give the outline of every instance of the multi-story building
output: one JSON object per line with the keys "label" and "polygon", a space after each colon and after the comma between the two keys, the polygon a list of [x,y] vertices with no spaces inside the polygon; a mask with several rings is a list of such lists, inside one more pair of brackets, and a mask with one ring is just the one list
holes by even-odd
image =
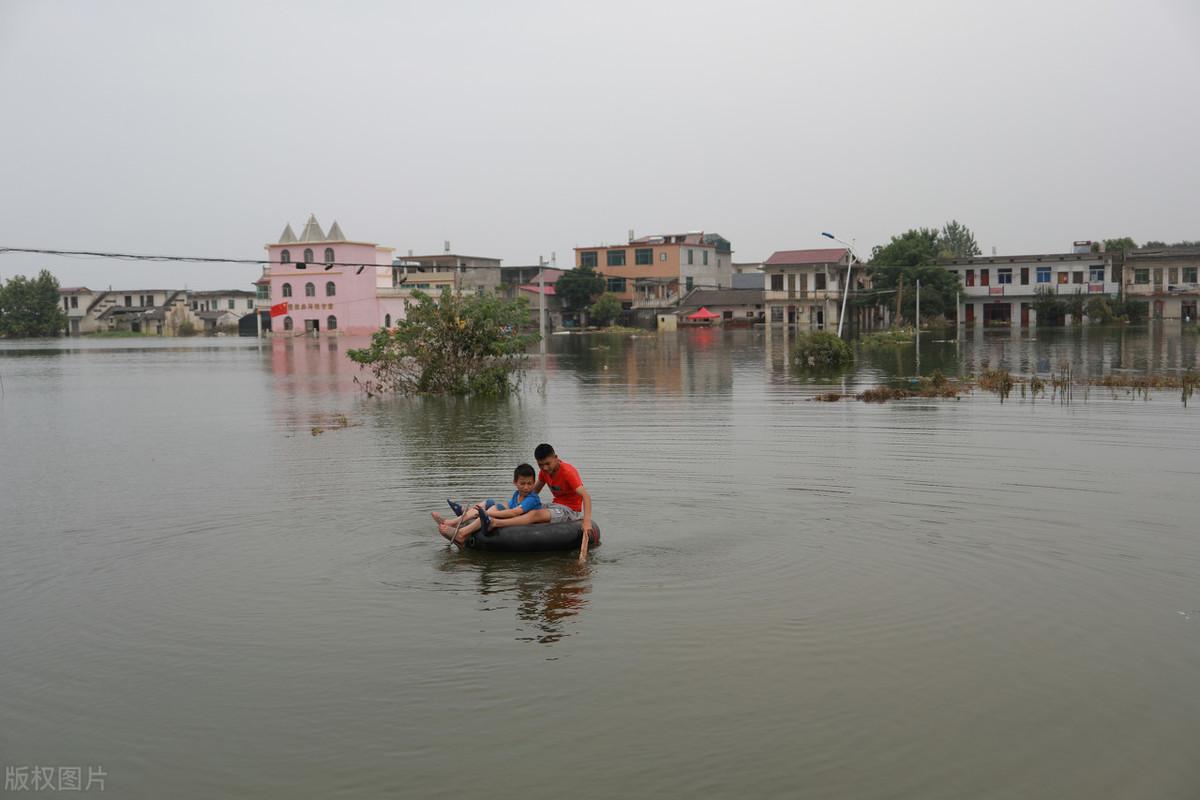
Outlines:
{"label": "multi-story building", "polygon": [[719,235],[697,232],[636,237],[631,234],[626,244],[575,248],[575,267],[591,267],[605,277],[607,291],[617,296],[623,308],[641,322],[652,323],[658,310],[677,307],[682,297],[695,288],[728,288],[731,282],[732,268],[730,242]]}
{"label": "multi-story building", "polygon": [[499,291],[502,284],[502,274],[501,259],[487,257],[469,256],[450,253],[447,247],[447,252],[437,255],[414,256],[410,255],[393,259],[394,272],[397,282],[403,276],[403,285],[435,293],[448,286],[455,292],[479,293]]}
{"label": "multi-story building", "polygon": [[1184,321],[1196,321],[1200,295],[1200,284],[1197,279],[1200,268],[1200,247],[1163,247],[1159,248],[1141,248],[1130,251],[1125,258],[1125,268],[1123,272],[1125,296],[1129,299],[1145,299],[1149,304],[1150,316],[1155,319],[1178,319]]}
{"label": "multi-story building", "polygon": [[189,312],[187,290],[155,289],[123,289],[91,290],[85,287],[60,288],[60,296],[68,321],[67,334],[72,336],[99,332],[120,330],[161,335],[175,335],[184,322],[196,322]]}
{"label": "multi-story building", "polygon": [[[827,328],[837,329],[842,305],[842,287],[851,256],[846,248],[826,248],[822,249],[787,250],[774,252],[762,265],[764,284],[764,301],[767,323],[819,330]],[[859,264],[853,275],[854,286],[864,289],[868,284],[866,275]]]}
{"label": "multi-story building", "polygon": [[269,282],[268,301],[273,307],[286,302],[286,311],[272,319],[272,334],[288,335],[294,332],[339,332],[351,334],[369,334],[404,317],[405,301],[411,291],[399,281],[392,264],[392,249],[374,243],[348,240],[335,220],[327,235],[314,217],[310,216],[299,238],[287,224],[279,241],[265,245],[269,264],[263,275]]}
{"label": "multi-story building", "polygon": [[1076,242],[1072,253],[1001,256],[984,256],[944,259],[938,263],[959,277],[963,290],[963,322],[969,326],[1029,326],[1037,323],[1035,305],[1039,292],[1060,295],[1116,295],[1120,291],[1121,269],[1119,254],[1092,251],[1090,242]]}

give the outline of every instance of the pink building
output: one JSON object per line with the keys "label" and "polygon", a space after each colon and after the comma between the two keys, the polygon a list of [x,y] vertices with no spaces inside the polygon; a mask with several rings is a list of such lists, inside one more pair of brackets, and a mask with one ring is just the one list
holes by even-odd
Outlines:
{"label": "pink building", "polygon": [[278,242],[265,245],[270,263],[264,270],[264,279],[269,282],[268,306],[287,302],[287,313],[272,319],[272,331],[275,336],[307,332],[358,335],[371,334],[404,318],[407,291],[397,284],[392,267],[392,248],[347,239],[336,220],[327,233],[323,232],[314,215],[310,216],[299,238],[288,223]]}

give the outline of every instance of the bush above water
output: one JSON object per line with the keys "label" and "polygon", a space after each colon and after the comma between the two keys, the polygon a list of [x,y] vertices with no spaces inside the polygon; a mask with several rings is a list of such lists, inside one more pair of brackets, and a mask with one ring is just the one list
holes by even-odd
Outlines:
{"label": "bush above water", "polygon": [[802,368],[817,370],[830,370],[853,364],[854,356],[851,346],[835,334],[820,331],[797,335],[792,352],[793,361]]}

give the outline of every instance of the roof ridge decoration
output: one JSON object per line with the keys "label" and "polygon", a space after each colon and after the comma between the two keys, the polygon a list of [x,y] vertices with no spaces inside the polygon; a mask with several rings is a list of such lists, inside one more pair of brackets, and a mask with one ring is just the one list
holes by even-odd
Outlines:
{"label": "roof ridge decoration", "polygon": [[326,237],[326,240],[331,241],[342,241],[346,240],[346,237],[337,221],[335,220],[330,228]]}
{"label": "roof ridge decoration", "polygon": [[278,241],[279,244],[290,244],[298,241],[289,221],[286,225],[285,228]]}
{"label": "roof ridge decoration", "polygon": [[315,217],[315,214],[310,214],[298,242],[304,243],[325,241],[326,237]]}

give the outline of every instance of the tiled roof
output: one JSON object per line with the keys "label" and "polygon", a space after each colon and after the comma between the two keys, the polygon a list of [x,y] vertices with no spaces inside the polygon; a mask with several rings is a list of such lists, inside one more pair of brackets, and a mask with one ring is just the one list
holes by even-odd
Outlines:
{"label": "tiled roof", "polygon": [[765,290],[759,289],[696,289],[682,299],[680,306],[681,310],[697,309],[703,306],[733,306],[762,304]]}
{"label": "tiled roof", "polygon": [[774,252],[763,264],[767,266],[817,264],[826,263],[836,263],[844,257],[846,252],[845,248],[829,248],[827,249],[787,250]]}
{"label": "tiled roof", "polygon": [[[539,292],[539,288],[536,283],[534,284],[527,284],[519,286],[519,289],[536,294]],[[547,283],[544,287],[545,296],[555,296],[557,292],[553,283]]]}

